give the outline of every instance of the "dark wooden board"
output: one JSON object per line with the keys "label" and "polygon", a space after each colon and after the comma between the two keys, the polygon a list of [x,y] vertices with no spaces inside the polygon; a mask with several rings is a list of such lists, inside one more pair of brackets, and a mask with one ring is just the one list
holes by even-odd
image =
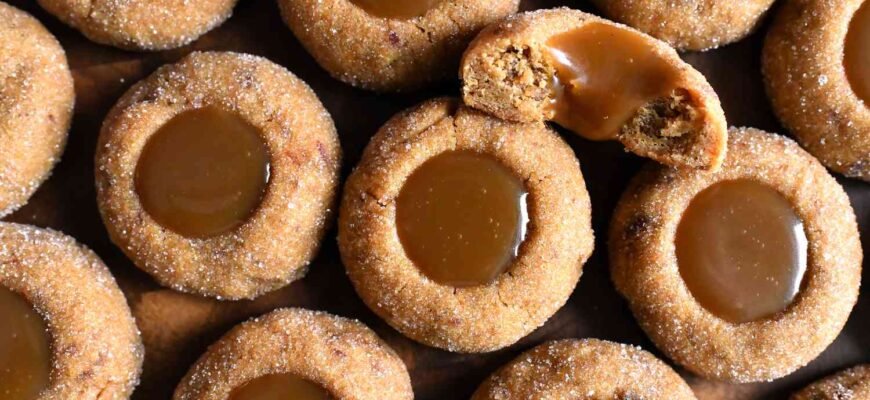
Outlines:
{"label": "dark wooden board", "polygon": [[[168,399],[180,378],[206,347],[236,323],[278,307],[293,306],[322,310],[363,321],[385,339],[402,357],[409,369],[418,400],[467,399],[482,379],[521,352],[548,339],[593,337],[635,344],[662,356],[644,335],[609,280],[605,240],[610,214],[627,181],[644,161],[623,151],[617,143],[591,143],[569,133],[562,132],[579,157],[593,203],[593,223],[597,238],[595,252],[584,268],[584,274],[568,303],[547,324],[508,349],[481,355],[452,354],[417,344],[396,332],[368,310],[355,294],[338,257],[334,228],[329,232],[307,278],[253,301],[223,302],[182,294],[161,287],[139,270],[110,242],[97,212],[93,175],[93,155],[99,128],[108,110],[127,88],[163,64],[176,61],[193,50],[229,50],[262,55],[284,66],[310,84],[335,119],[345,154],[344,175],[358,162],[362,149],[381,124],[398,111],[433,96],[458,94],[458,82],[451,82],[425,92],[395,95],[380,95],[355,89],[330,78],[309,56],[283,24],[273,0],[242,0],[231,19],[224,25],[183,49],[150,53],[127,52],[93,43],[41,10],[33,0],[12,0],[10,4],[31,12],[57,36],[66,50],[75,79],[77,102],[68,148],[53,174],[26,206],[5,220],[53,228],[69,234],[95,250],[112,270],[127,296],[140,327],[147,352],[142,383],[134,395],[135,400]],[[752,126],[776,132],[785,132],[773,116],[763,90],[759,58],[766,22],[757,33],[744,41],[710,52],[684,54],[684,58],[705,73],[719,94],[731,125]],[[770,383],[735,385],[705,381],[683,372],[701,400],[738,399],[785,399],[789,393],[829,373],[862,362],[870,362],[870,291],[865,288],[846,328],[833,345],[808,366],[785,378]],[[837,177],[849,194],[860,224],[864,249],[870,247],[870,184]],[[580,0],[524,0],[523,9],[569,6],[594,12],[588,4]]]}

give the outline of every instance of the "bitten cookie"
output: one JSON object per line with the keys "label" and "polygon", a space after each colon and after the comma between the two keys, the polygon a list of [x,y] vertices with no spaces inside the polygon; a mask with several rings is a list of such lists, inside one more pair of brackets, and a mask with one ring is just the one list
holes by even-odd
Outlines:
{"label": "bitten cookie", "polygon": [[851,368],[822,379],[810,385],[792,396],[790,400],[865,400],[870,399],[870,365],[864,365]]}
{"label": "bitten cookie", "polygon": [[42,7],[66,24],[78,30],[89,39],[95,42],[129,50],[162,50],[180,47],[189,43],[221,24],[230,17],[237,0],[107,0],[36,0]]}
{"label": "bitten cookie", "polygon": [[491,375],[472,396],[472,400],[553,399],[633,399],[656,400],[694,400],[695,396],[684,380],[667,365],[649,353],[637,347],[594,339],[575,340],[569,339],[542,344],[524,353]]}
{"label": "bitten cookie", "polygon": [[280,309],[237,326],[212,345],[191,368],[176,389],[173,400],[244,400],[265,398],[310,399],[410,400],[413,396],[410,379],[404,364],[395,352],[372,331],[360,322],[323,313],[301,309]]}
{"label": "bitten cookie", "polygon": [[511,121],[553,121],[590,140],[619,140],[630,151],[669,165],[714,171],[720,166],[726,151],[727,132],[724,114],[716,94],[703,75],[681,60],[676,52],[667,44],[627,27],[580,11],[561,8],[517,14],[489,27],[480,33],[465,53],[460,72],[464,102],[470,106]]}
{"label": "bitten cookie", "polygon": [[445,0],[441,1],[403,0],[278,0],[282,15],[286,23],[317,62],[334,77],[354,86],[377,91],[403,91],[418,88],[454,76],[461,54],[471,40],[483,27],[517,11],[520,0]]}
{"label": "bitten cookie", "polygon": [[759,22],[774,2],[774,0],[742,0],[732,1],[710,0],[649,0],[645,1],[627,0],[593,0],[593,2],[607,17],[626,24],[661,40],[680,50],[707,50],[741,40],[755,30]]}
{"label": "bitten cookie", "polygon": [[72,115],[75,94],[72,78],[64,51],[54,37],[34,17],[0,1],[0,144],[0,217],[7,215],[25,203],[47,177],[63,151]]}
{"label": "bitten cookie", "polygon": [[766,381],[785,376],[812,361],[837,338],[856,302],[861,279],[862,252],[855,215],[844,190],[819,162],[788,138],[745,127],[730,131],[729,153],[721,170],[713,174],[648,165],[634,178],[618,204],[611,223],[609,246],[612,278],[618,291],[626,298],[635,317],[652,341],[670,358],[704,378],[738,382]]}
{"label": "bitten cookie", "polygon": [[358,294],[373,311],[406,336],[428,345],[457,352],[486,352],[509,346],[542,325],[567,301],[581,274],[582,266],[592,251],[594,240],[591,226],[590,201],[577,160],[569,146],[542,123],[519,124],[500,120],[458,104],[454,99],[434,99],[401,113],[386,123],[368,144],[360,162],[346,183],[339,218],[339,248],[350,278]]}
{"label": "bitten cookie", "polygon": [[803,147],[829,168],[850,177],[870,182],[870,73],[870,3],[862,0],[795,0],[784,2],[767,36],[763,53],[763,68],[768,96],[779,119]]}

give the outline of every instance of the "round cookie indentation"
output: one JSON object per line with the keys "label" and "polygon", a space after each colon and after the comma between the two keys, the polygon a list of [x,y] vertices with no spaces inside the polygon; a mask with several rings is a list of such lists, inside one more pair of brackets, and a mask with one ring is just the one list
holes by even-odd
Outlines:
{"label": "round cookie indentation", "polygon": [[291,374],[271,374],[256,378],[246,383],[232,391],[228,400],[267,400],[271,399],[316,400],[331,400],[333,399],[327,391],[320,386],[307,380],[303,379]]}
{"label": "round cookie indentation", "polygon": [[[331,218],[337,187],[341,153],[333,121],[311,89],[287,70],[263,58],[243,54],[214,52],[192,54],[175,64],[165,66],[130,89],[119,101],[105,120],[97,146],[96,173],[98,204],[111,239],[140,268],[149,273],[162,284],[183,291],[229,299],[250,298],[284,286],[304,276]],[[267,187],[252,214],[232,230],[204,237],[187,237],[163,226],[146,211],[136,189],[136,169],[147,143],[172,119],[187,112],[210,108],[221,109],[221,114],[230,113],[255,129],[268,150],[269,175]]]}
{"label": "round cookie indentation", "polygon": [[233,230],[247,220],[259,204],[265,191],[269,176],[269,154],[258,130],[244,119],[215,107],[207,107],[186,111],[174,117],[164,125],[148,140],[137,163],[135,185],[137,194],[146,212],[160,224],[186,237],[207,237]]}
{"label": "round cookie indentation", "polygon": [[207,32],[217,27],[229,18],[238,0],[137,0],[133,1],[99,0],[80,1],[76,0],[37,0],[40,6],[66,24],[76,29],[92,41],[128,50],[164,50],[180,47],[192,42]]}
{"label": "round cookie indentation", "polygon": [[[819,0],[796,0],[783,3],[767,35],[763,52],[762,63],[768,97],[780,121],[795,137],[800,144],[830,169],[846,176],[870,181],[870,108],[862,98],[861,90],[857,90],[849,75],[850,67],[843,65],[861,57],[862,48],[857,55],[847,40],[851,33],[860,32],[849,29],[854,18],[865,18],[859,10],[867,7],[865,0],[849,0],[834,2]],[[866,63],[857,61],[855,70],[866,74]]]}
{"label": "round cookie indentation", "polygon": [[36,399],[43,390],[48,387],[52,360],[47,325],[35,309],[24,298],[4,287],[0,286],[0,321],[4,321],[5,327],[0,333],[0,370],[0,392],[5,397],[17,399]]}
{"label": "round cookie indentation", "polygon": [[822,379],[810,385],[792,396],[790,400],[859,400],[870,399],[870,365],[861,365],[837,373]]}
{"label": "round cookie indentation", "polygon": [[711,0],[647,0],[643,1],[627,0],[591,0],[609,18],[619,21],[666,42],[679,50],[707,50],[741,40],[754,30],[775,0],[745,0],[733,1]]}
{"label": "round cookie indentation", "polygon": [[695,400],[695,396],[684,380],[667,365],[649,353],[637,347],[594,339],[575,340],[569,339],[549,342],[538,346],[522,354],[487,378],[474,394],[471,400],[532,399],[552,399],[575,398],[580,394],[593,399]]}
{"label": "round cookie indentation", "polygon": [[[339,248],[349,276],[358,294],[373,311],[406,336],[427,345],[459,352],[485,352],[508,346],[540,326],[564,304],[574,288],[593,246],[589,199],[578,163],[570,147],[542,123],[523,124],[506,122],[459,105],[455,100],[442,98],[430,101],[399,114],[384,125],[368,145],[360,163],[346,183],[339,218]],[[471,151],[495,158],[523,181],[528,203],[528,231],[516,257],[508,268],[488,284],[465,287],[445,285],[428,278],[408,256],[397,234],[396,217],[397,199],[409,176],[428,160],[449,151]]]}
{"label": "round cookie indentation", "polygon": [[360,322],[318,312],[300,309],[281,309],[236,326],[211,346],[190,369],[174,392],[173,400],[243,400],[235,397],[250,384],[271,376],[286,375],[294,377],[295,384],[302,380],[328,392],[335,399],[382,400],[412,400],[413,396],[410,379],[406,367],[396,353],[372,331]]}
{"label": "round cookie indentation", "polygon": [[774,189],[750,179],[720,181],[699,192],[690,202],[680,219],[675,238],[675,250],[681,276],[695,299],[710,312],[726,320],[736,323],[748,322],[771,316],[784,310],[794,299],[799,289],[806,269],[807,253],[807,240],[803,225],[788,201]]}
{"label": "round cookie indentation", "polygon": [[[45,387],[34,397],[24,397],[38,400],[61,399],[128,398],[138,382],[143,360],[143,348],[139,333],[124,296],[107,268],[95,254],[69,237],[56,232],[18,224],[0,223],[0,288],[6,301],[9,294],[18,296],[26,309],[33,309],[45,323],[35,323],[30,329],[39,329],[47,325],[44,338],[39,338],[41,332],[31,332],[37,342],[47,338],[49,345],[49,378]],[[17,357],[4,365],[3,369],[13,368],[15,373],[25,373],[24,360]],[[44,350],[43,344],[36,344],[36,354]],[[24,329],[19,324],[14,329]]]}
{"label": "round cookie indentation", "polygon": [[[481,28],[518,11],[520,0],[445,0],[441,1],[339,0],[278,0],[284,21],[315,60],[335,78],[354,86],[377,91],[403,91],[412,90],[454,77],[463,51]],[[394,18],[380,16],[394,13],[378,10],[403,8]],[[422,15],[409,17],[422,11]]]}
{"label": "round cookie indentation", "polygon": [[64,51],[56,39],[34,17],[0,1],[0,144],[0,217],[7,215],[24,204],[49,175],[55,163],[59,160],[65,146],[75,97],[72,78]]}
{"label": "round cookie indentation", "polygon": [[467,105],[510,121],[525,122],[553,121],[591,140],[618,140],[631,152],[668,165],[713,171],[719,168],[726,151],[727,127],[719,99],[703,75],[688,64],[667,44],[633,29],[577,10],[559,8],[516,14],[484,29],[466,50],[460,69],[463,99]]}
{"label": "round cookie indentation", "polygon": [[415,170],[404,183],[396,202],[396,222],[399,238],[407,255],[427,277],[442,284],[456,286],[471,286],[489,283],[505,270],[516,257],[525,235],[528,218],[526,200],[527,193],[518,177],[494,157],[470,151],[448,151],[431,158]]}
{"label": "round cookie indentation", "polygon": [[[862,253],[854,213],[842,188],[815,159],[787,138],[749,128],[730,130],[728,155],[720,172],[709,174],[649,165],[634,178],[619,202],[611,224],[609,247],[613,281],[618,290],[627,300],[638,322],[650,338],[669,357],[702,377],[735,382],[749,382],[775,379],[786,375],[805,365],[816,357],[838,336],[856,301],[861,278]],[[681,218],[692,200],[702,191],[718,183],[732,180],[752,180],[775,190],[786,199],[802,223],[808,242],[807,263],[802,285],[793,302],[782,311],[771,316],[750,322],[734,323],[713,314],[694,298],[679,270],[675,241]]]}

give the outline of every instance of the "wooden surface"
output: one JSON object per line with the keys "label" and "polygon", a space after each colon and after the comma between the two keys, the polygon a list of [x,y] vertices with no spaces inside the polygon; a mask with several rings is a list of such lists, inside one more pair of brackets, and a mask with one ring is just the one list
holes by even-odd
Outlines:
{"label": "wooden surface", "polygon": [[[68,146],[51,179],[40,188],[28,205],[6,219],[61,230],[94,249],[112,270],[129,300],[140,327],[147,351],[143,377],[134,399],[168,399],[182,375],[208,345],[236,323],[281,306],[306,307],[362,320],[387,341],[401,356],[409,368],[417,399],[467,399],[482,379],[522,351],[549,339],[593,337],[636,344],[661,356],[644,335],[609,281],[604,238],[612,209],[626,183],[644,161],[623,151],[617,143],[591,143],[569,133],[561,132],[577,153],[592,197],[596,248],[571,299],[548,323],[509,349],[482,355],[453,354],[416,344],[387,326],[361,303],[346,276],[337,252],[335,228],[329,232],[307,278],[252,302],[222,302],[181,294],[162,288],[133,265],[109,240],[96,209],[93,173],[94,148],[100,125],[108,110],[127,88],[163,64],[175,61],[194,50],[229,50],[262,55],[286,67],[313,87],[336,121],[345,155],[343,170],[345,176],[358,161],[362,149],[381,124],[398,111],[435,95],[459,93],[457,81],[426,92],[401,95],[379,95],[355,89],[330,78],[305,51],[281,21],[273,0],[242,0],[232,18],[223,26],[183,49],[153,53],[126,52],[92,43],[38,8],[33,0],[11,0],[11,4],[34,14],[58,37],[67,52],[75,80],[77,97],[75,116]],[[684,58],[705,73],[721,97],[730,124],[784,132],[772,114],[762,88],[759,57],[766,22],[758,33],[740,43],[710,52],[684,54]],[[785,399],[789,393],[822,376],[857,363],[870,362],[870,291],[865,287],[851,318],[838,340],[814,362],[789,377],[770,383],[741,385],[707,382],[683,372],[701,400],[736,399]],[[861,225],[863,248],[870,248],[870,184],[838,177],[848,192]],[[524,0],[524,10],[565,5],[592,11],[583,0]]]}

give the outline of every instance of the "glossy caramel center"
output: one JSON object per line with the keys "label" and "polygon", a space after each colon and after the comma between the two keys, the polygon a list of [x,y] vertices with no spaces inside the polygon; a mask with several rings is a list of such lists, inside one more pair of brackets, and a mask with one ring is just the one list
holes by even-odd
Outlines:
{"label": "glossy caramel center", "polygon": [[457,287],[487,284],[504,271],[518,254],[519,247],[525,236],[527,221],[526,192],[522,181],[510,170],[494,157],[469,151],[450,151],[434,157],[424,163],[410,175],[401,190],[396,207],[396,221],[399,237],[407,255],[423,273],[436,282]]}
{"label": "glossy caramel center", "polygon": [[639,109],[652,100],[669,94],[678,87],[679,71],[655,52],[652,40],[630,30],[601,23],[588,23],[582,27],[553,36],[546,42],[545,55],[556,70],[553,79],[554,100],[551,104],[552,120],[589,140],[605,140],[614,139],[623,125],[630,120]]}
{"label": "glossy caramel center", "polygon": [[48,387],[51,368],[51,356],[47,326],[44,320],[24,298],[8,289],[0,287],[0,400],[27,400],[36,399],[43,390]]}
{"label": "glossy caramel center", "polygon": [[356,5],[364,10],[371,15],[382,18],[397,19],[410,19],[421,16],[439,4],[442,0],[350,0]]}
{"label": "glossy caramel center", "polygon": [[246,221],[258,206],[264,194],[269,177],[269,154],[258,129],[235,114],[213,107],[208,107],[184,112],[175,117],[159,129],[147,142],[138,161],[135,184],[137,193],[144,209],[159,224],[186,237],[198,238],[212,236],[230,231]]}
{"label": "glossy caramel center", "polygon": [[870,1],[864,1],[852,19],[849,28],[845,43],[844,56],[844,65],[846,73],[853,90],[860,99],[863,100],[866,106],[870,107]]}
{"label": "glossy caramel center", "polygon": [[691,293],[700,304],[716,316],[731,322],[740,323],[758,320],[783,311],[793,300],[800,289],[807,262],[807,241],[801,221],[792,208],[788,200],[775,190],[763,184],[749,180],[734,180],[717,183],[702,191],[693,198],[680,221],[676,237],[676,252],[680,272]]}
{"label": "glossy caramel center", "polygon": [[272,374],[260,377],[250,381],[243,385],[233,390],[229,396],[229,400],[332,400],[333,398],[325,389],[314,383],[291,374]]}

